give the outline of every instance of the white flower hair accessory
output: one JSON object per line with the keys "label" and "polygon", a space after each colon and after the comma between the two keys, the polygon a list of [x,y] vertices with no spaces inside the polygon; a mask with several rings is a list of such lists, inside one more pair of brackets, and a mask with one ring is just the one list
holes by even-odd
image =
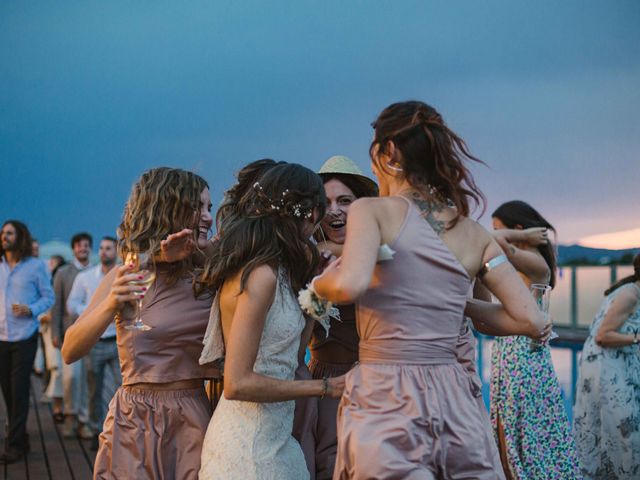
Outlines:
{"label": "white flower hair accessory", "polygon": [[[253,185],[253,188],[258,195],[258,198],[268,211],[282,215],[294,216],[298,218],[311,218],[313,213],[312,209],[305,208],[301,203],[292,204],[286,200],[290,193],[288,189],[286,189],[282,192],[281,197],[275,200],[271,199],[264,191],[263,188],[257,180]],[[256,213],[260,213],[258,210]]]}

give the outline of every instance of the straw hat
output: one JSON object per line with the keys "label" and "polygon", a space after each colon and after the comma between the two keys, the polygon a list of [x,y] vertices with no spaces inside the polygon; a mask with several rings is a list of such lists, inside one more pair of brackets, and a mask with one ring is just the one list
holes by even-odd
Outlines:
{"label": "straw hat", "polygon": [[354,161],[347,157],[341,155],[331,156],[323,165],[317,173],[324,179],[325,175],[335,174],[348,175],[353,176],[369,190],[378,193],[378,187],[375,181],[364,175],[361,170]]}

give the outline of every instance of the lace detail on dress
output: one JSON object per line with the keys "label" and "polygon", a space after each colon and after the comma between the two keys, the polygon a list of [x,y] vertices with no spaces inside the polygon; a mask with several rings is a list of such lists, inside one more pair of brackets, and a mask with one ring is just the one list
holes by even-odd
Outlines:
{"label": "lace detail on dress", "polygon": [[209,320],[203,341],[204,346],[200,357],[199,362],[201,365],[223,359],[225,351],[224,345],[222,328],[220,315],[219,298],[219,293],[217,291],[210,311]]}
{"label": "lace detail on dress", "polygon": [[[200,479],[280,479],[303,480],[309,478],[302,450],[291,434],[293,425],[294,401],[267,403],[227,400],[223,394],[209,425],[203,445]],[[279,269],[275,297],[267,315],[254,367],[256,373],[284,380],[293,380],[297,364],[297,356],[305,320],[284,272]],[[219,359],[224,353],[219,312],[219,301],[216,297],[201,359]]]}

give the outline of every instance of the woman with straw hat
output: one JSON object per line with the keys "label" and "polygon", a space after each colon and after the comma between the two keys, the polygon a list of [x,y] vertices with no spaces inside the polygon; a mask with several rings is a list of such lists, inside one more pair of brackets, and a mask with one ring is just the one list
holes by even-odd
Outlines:
{"label": "woman with straw hat", "polygon": [[[324,163],[318,172],[323,181],[327,198],[327,210],[317,235],[319,251],[329,251],[334,255],[339,256],[346,236],[346,225],[349,207],[357,198],[378,196],[378,189],[376,183],[364,175],[358,166],[349,157],[338,155],[330,158]],[[337,447],[336,423],[339,399],[327,398],[306,400],[298,402],[294,427],[294,435],[300,442],[304,450],[311,477],[319,480],[332,478]],[[311,356],[309,368],[312,378],[317,379],[336,377],[345,374],[358,360],[358,335],[355,322],[355,305],[350,305],[339,306],[340,320],[332,318],[328,334],[317,321],[309,345]]]}

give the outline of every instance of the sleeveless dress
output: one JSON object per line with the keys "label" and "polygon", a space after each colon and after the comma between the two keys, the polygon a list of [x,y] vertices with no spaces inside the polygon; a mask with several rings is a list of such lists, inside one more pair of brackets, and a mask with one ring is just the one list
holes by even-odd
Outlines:
{"label": "sleeveless dress", "polygon": [[390,247],[396,252],[393,261],[376,264],[371,286],[357,303],[357,323],[360,336],[358,365],[347,374],[345,390],[339,406],[338,423],[338,449],[334,479],[384,479],[425,480],[443,478],[504,479],[499,457],[486,416],[482,414],[471,377],[458,360],[456,348],[462,330],[463,314],[471,281],[461,264],[424,219],[414,205],[407,200],[409,206],[403,226]]}
{"label": "sleeveless dress", "polygon": [[[601,347],[595,343],[595,337],[606,314],[617,295],[625,289],[639,289],[635,283],[622,286],[607,296],[594,320],[583,349],[579,367],[576,400],[574,408],[574,432],[585,478],[597,480],[634,480],[640,477],[640,345],[632,345],[611,348]],[[640,301],[634,310],[618,331],[624,334],[632,334],[640,329]]]}
{"label": "sleeveless dress", "polygon": [[211,296],[194,299],[191,279],[185,278],[170,286],[166,284],[163,269],[159,266],[155,283],[150,287],[143,303],[142,321],[153,328],[147,331],[134,331],[123,328],[134,319],[118,319],[116,323],[118,349],[123,381],[110,403],[100,440],[94,471],[94,479],[197,479],[202,443],[211,414],[211,407],[204,388],[177,390],[153,390],[136,387],[135,383],[165,383],[183,380],[217,377],[220,372],[212,366],[199,366],[198,360],[211,306]]}
{"label": "sleeveless dress", "polygon": [[[531,348],[531,338],[520,336],[495,338],[491,357],[490,416],[496,439],[503,453],[503,464],[508,477],[515,480],[581,480],[580,465],[571,428],[565,408],[561,389],[552,363],[550,346]],[[499,438],[499,423],[504,431],[504,442]]]}
{"label": "sleeveless dress", "polygon": [[[225,399],[224,392],[207,429],[202,452],[200,479],[249,480],[253,479],[276,480],[302,480],[310,478],[300,445],[292,436],[292,429],[295,401],[263,403]],[[298,361],[298,352],[305,321],[303,314],[281,268],[278,273],[275,298],[267,314],[254,368],[255,373],[283,380],[293,380]],[[224,354],[218,297],[215,298],[200,363],[219,360]]]}

